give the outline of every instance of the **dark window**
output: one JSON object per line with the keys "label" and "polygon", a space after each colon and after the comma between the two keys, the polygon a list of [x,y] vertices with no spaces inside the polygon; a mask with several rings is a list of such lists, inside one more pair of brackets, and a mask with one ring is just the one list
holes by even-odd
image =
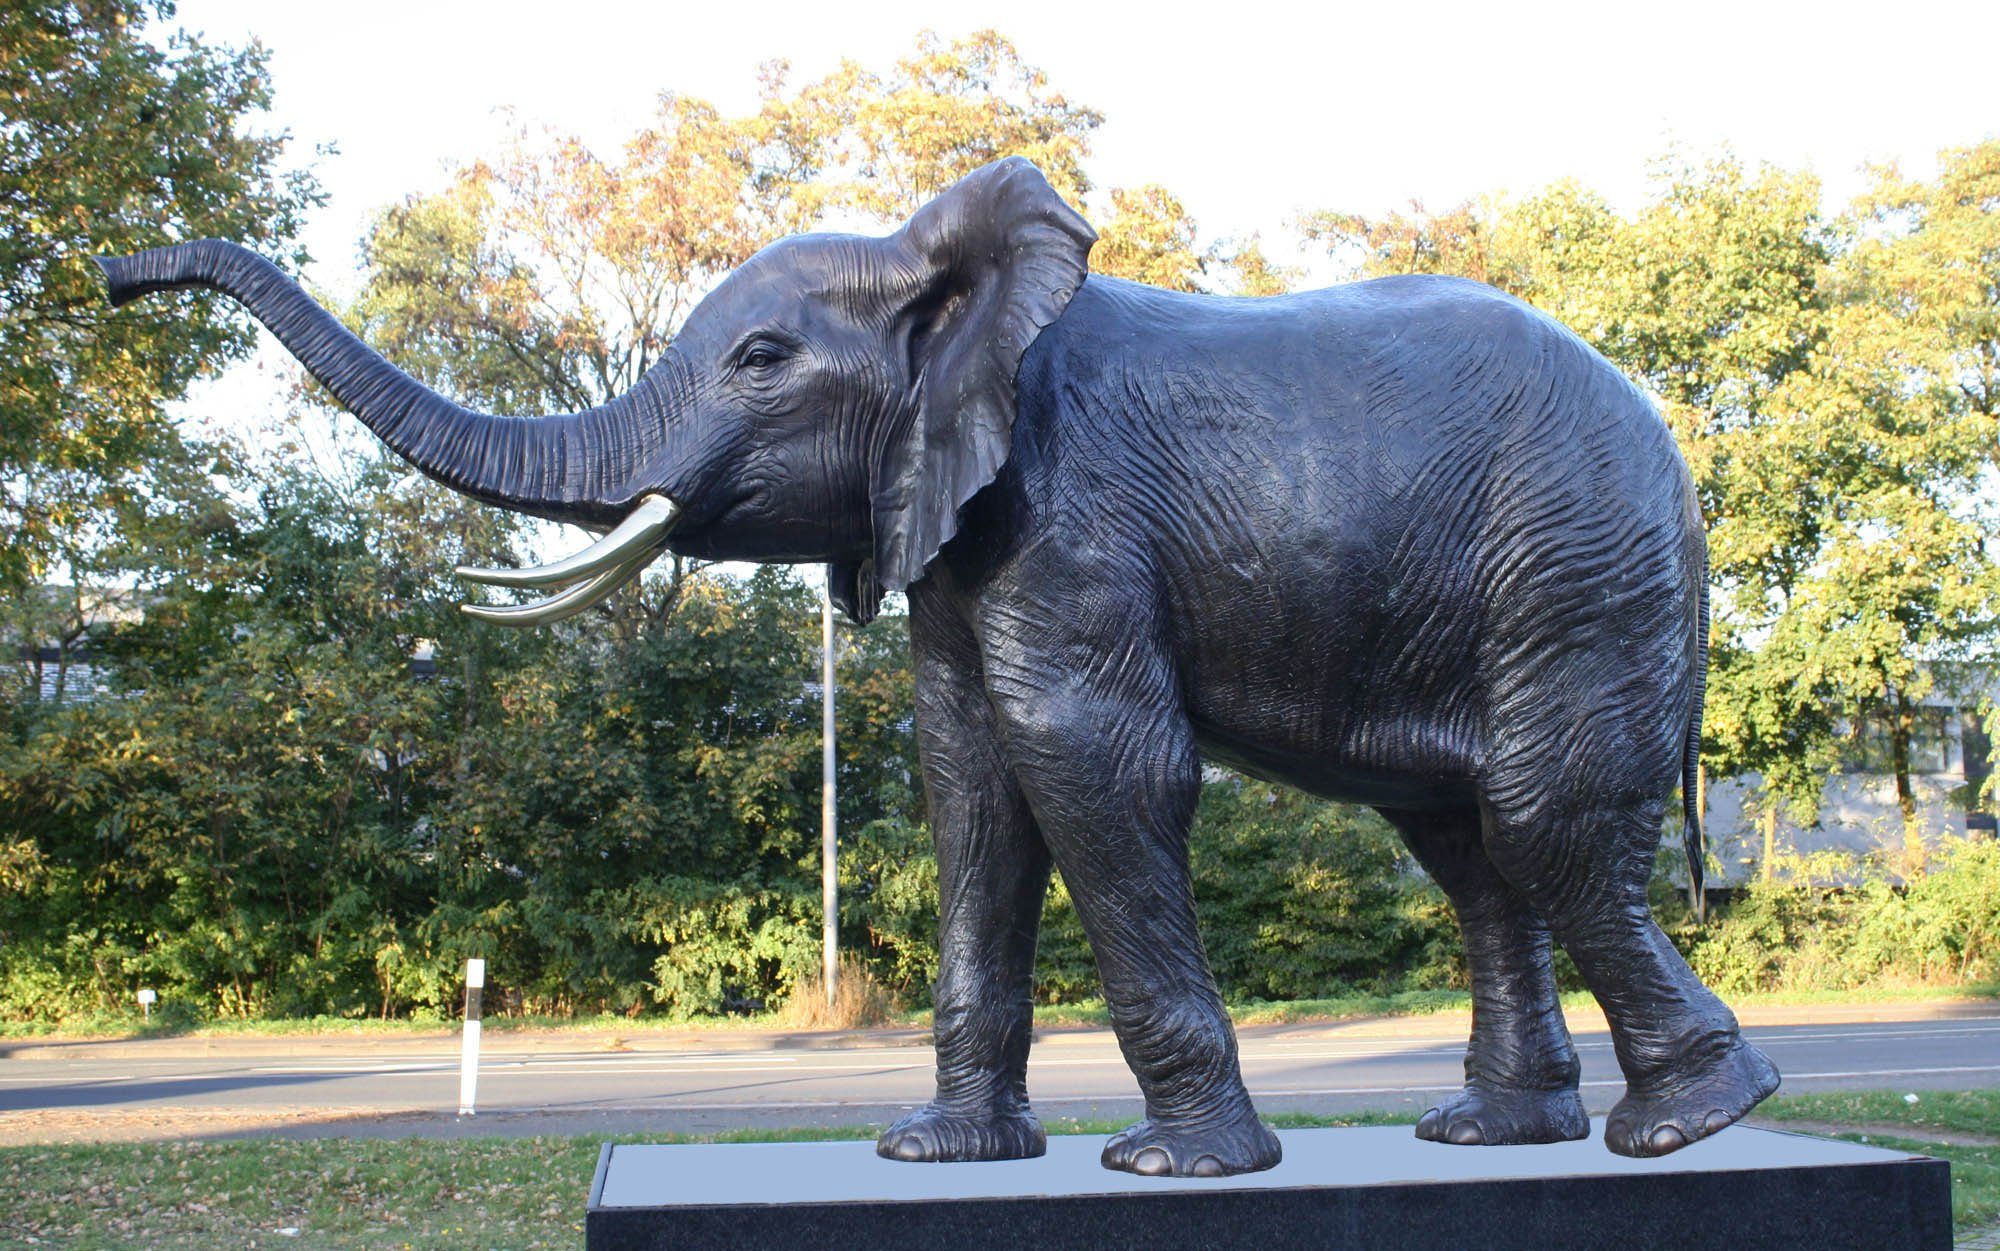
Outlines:
{"label": "dark window", "polygon": [[1980,718],[1973,710],[1960,710],[1963,774],[1967,782],[1976,787],[1992,774],[1991,754],[1992,743]]}
{"label": "dark window", "polygon": [[[1952,754],[1948,726],[1957,713],[1954,709],[1921,705],[1911,711],[1912,723],[1909,747],[1909,771],[1914,774],[1932,774],[1944,772],[1952,766]],[[1892,728],[1894,712],[1880,708],[1868,714],[1842,747],[1842,766],[1846,772],[1885,774],[1895,773]]]}
{"label": "dark window", "polygon": [[1956,793],[1965,816],[1967,832],[1993,835],[2000,827],[1993,814],[1981,810],[1979,803],[1981,789],[1992,773],[1991,740],[1981,719],[1974,710],[1960,710],[1962,772],[1966,782]]}

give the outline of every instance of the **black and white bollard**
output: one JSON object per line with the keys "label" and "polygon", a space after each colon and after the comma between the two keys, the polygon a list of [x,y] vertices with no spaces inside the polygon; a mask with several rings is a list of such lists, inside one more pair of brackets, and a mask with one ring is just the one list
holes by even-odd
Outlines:
{"label": "black and white bollard", "polygon": [[485,970],[485,960],[477,958],[467,960],[465,980],[466,986],[458,1115],[474,1116],[478,1070],[478,1058],[481,1030],[481,1004]]}

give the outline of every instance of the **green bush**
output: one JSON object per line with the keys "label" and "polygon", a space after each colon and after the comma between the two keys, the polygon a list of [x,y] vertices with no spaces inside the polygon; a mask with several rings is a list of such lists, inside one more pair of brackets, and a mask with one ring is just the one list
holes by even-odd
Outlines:
{"label": "green bush", "polygon": [[[0,1014],[18,1026],[130,1017],[141,984],[189,1019],[447,1017],[457,1010],[464,959],[485,957],[495,1014],[700,1016],[775,1005],[819,964],[818,592],[785,570],[650,583],[601,621],[523,636],[468,625],[435,519],[457,506],[379,464],[342,490],[306,476],[274,475],[257,504],[197,545],[214,556],[201,571],[149,587],[147,616],[92,642],[114,695],[84,704],[7,703],[0,728]],[[1463,987],[1458,927],[1444,900],[1375,813],[1228,776],[1203,786],[1189,850],[1200,926],[1223,994],[1238,1003]],[[1795,861],[1696,928],[1663,874],[1653,892],[1664,923],[1701,973],[1723,992],[1951,983],[2000,976],[2000,846],[1950,842],[1905,883],[1854,860]],[[840,710],[841,943],[910,1008],[924,1006],[936,977],[937,873],[920,807],[906,622],[894,615],[843,637]],[[1044,1004],[1073,1004],[1100,994],[1089,943],[1060,876],[1046,897],[1035,995]],[[432,642],[435,676],[412,676],[415,640]],[[454,541],[478,547],[469,516]]]}
{"label": "green bush", "polygon": [[876,979],[906,1004],[926,1001],[937,974],[938,875],[927,827],[906,818],[888,818],[869,823],[843,840],[839,864],[843,931],[865,934],[865,957]]}
{"label": "green bush", "polygon": [[[278,473],[227,533],[204,539],[205,569],[149,588],[146,618],[100,634],[92,648],[113,692],[79,704],[6,703],[0,721],[0,1012],[11,1022],[58,1024],[129,1012],[140,984],[200,1019],[451,1015],[467,956],[486,958],[495,1013],[711,1013],[775,1002],[817,957],[820,774],[816,591],[785,569],[651,582],[587,625],[525,635],[467,627],[446,574],[458,552],[439,548],[453,502],[379,464],[339,490],[306,474]],[[894,617],[843,639],[840,786],[842,828],[914,819],[917,790],[905,630]],[[411,672],[417,640],[431,643],[435,674]]]}
{"label": "green bush", "polygon": [[796,984],[818,977],[821,945],[818,899],[799,892],[760,888],[750,881],[721,885],[680,877],[644,883],[632,890],[634,906],[643,910],[630,928],[635,937],[661,951],[652,964],[651,997],[671,1017],[682,1018],[770,1008],[787,998]]}
{"label": "green bush", "polygon": [[1422,989],[1460,983],[1458,930],[1441,893],[1420,873],[1393,830],[1369,809],[1316,800],[1288,788],[1235,778],[1205,785],[1189,850],[1203,935],[1218,982],[1231,1000],[1277,1000],[1319,997],[1350,990]]}
{"label": "green bush", "polygon": [[1951,837],[1944,839],[1923,868],[1898,881],[1878,863],[1838,853],[1785,857],[1723,908],[1708,928],[1676,932],[1694,969],[1720,993],[1910,987],[1988,981],[2000,974],[2000,841]]}
{"label": "green bush", "polygon": [[[1457,926],[1441,893],[1419,873],[1392,830],[1369,810],[1318,801],[1291,790],[1231,777],[1204,786],[1191,839],[1190,856],[1200,926],[1219,985],[1231,1001],[1300,999],[1353,990],[1424,989],[1463,985]],[[927,832],[909,821],[883,821],[867,826],[843,848],[843,914],[847,928],[864,928],[875,975],[911,1004],[925,1003],[936,972],[937,874]],[[1051,883],[1042,921],[1035,995],[1044,1004],[1070,1004],[1101,993],[1088,940],[1060,874]]]}

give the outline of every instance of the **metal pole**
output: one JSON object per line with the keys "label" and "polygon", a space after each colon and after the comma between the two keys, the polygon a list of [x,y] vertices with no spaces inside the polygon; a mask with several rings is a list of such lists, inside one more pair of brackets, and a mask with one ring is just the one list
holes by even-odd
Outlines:
{"label": "metal pole", "polygon": [[465,978],[465,1008],[460,1079],[459,1116],[474,1116],[481,1027],[482,995],[485,978],[485,960],[471,957],[467,962]]}
{"label": "metal pole", "polygon": [[822,799],[822,897],[823,919],[823,976],[826,1001],[829,1008],[835,1003],[838,986],[838,913],[835,718],[835,644],[833,607],[829,594],[822,601],[823,774]]}

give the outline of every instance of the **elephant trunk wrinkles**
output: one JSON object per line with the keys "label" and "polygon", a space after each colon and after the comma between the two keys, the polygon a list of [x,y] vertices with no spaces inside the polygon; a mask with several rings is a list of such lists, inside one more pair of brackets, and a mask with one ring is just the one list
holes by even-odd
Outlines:
{"label": "elephant trunk wrinkles", "polygon": [[577,413],[536,418],[501,417],[469,410],[428,389],[368,347],[269,261],[231,242],[204,240],[144,251],[127,257],[99,258],[114,306],[156,291],[201,287],[225,293],[246,307],[327,389],[401,457],[442,484],[482,501],[554,520],[602,526],[616,522],[634,493],[633,480],[654,449],[643,445],[664,423],[644,419],[656,388],[649,379],[604,405]]}

